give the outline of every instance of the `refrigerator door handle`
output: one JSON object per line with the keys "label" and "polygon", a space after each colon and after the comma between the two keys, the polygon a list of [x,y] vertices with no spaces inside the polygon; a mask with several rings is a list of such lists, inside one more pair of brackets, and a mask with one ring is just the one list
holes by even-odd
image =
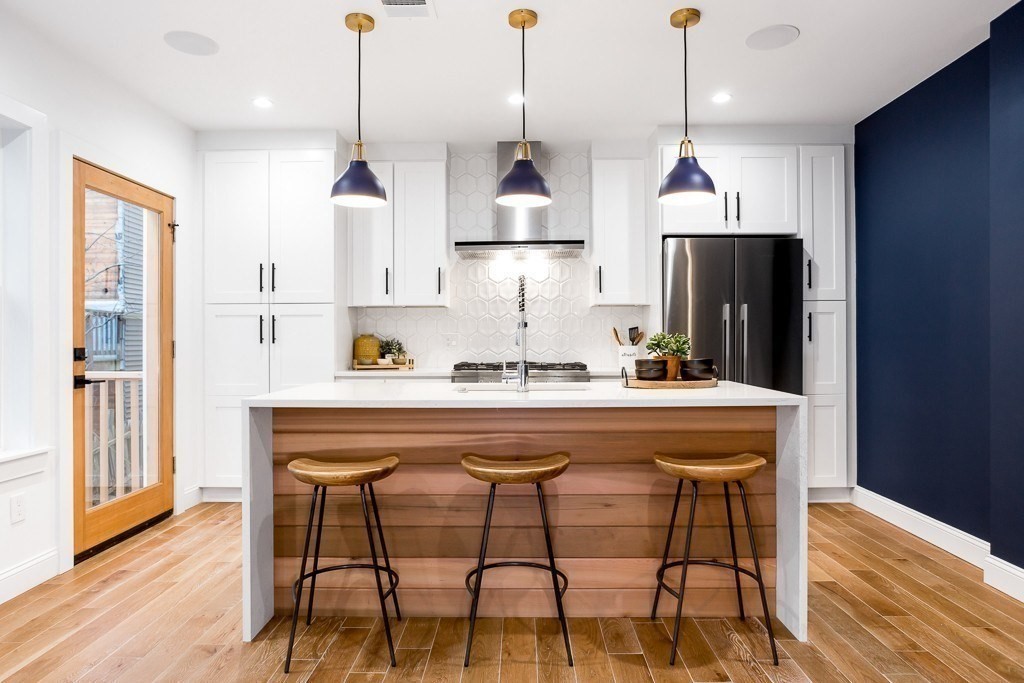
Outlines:
{"label": "refrigerator door handle", "polygon": [[747,304],[741,304],[739,318],[740,330],[739,339],[742,346],[739,361],[741,364],[738,374],[740,379],[743,383],[748,383],[748,339],[747,335],[748,327],[748,308]]}
{"label": "refrigerator door handle", "polygon": [[730,349],[731,327],[731,304],[723,304],[723,346],[724,368],[724,378],[728,380],[733,379],[731,369],[731,356]]}

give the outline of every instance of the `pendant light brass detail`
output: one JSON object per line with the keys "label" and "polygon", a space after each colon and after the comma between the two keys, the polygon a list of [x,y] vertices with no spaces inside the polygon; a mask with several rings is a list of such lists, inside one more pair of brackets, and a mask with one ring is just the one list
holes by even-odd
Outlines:
{"label": "pendant light brass detail", "polygon": [[345,16],[345,24],[347,28],[355,32],[359,32],[366,33],[370,32],[374,29],[375,23],[374,19],[370,15],[363,13],[351,13]]}
{"label": "pendant light brass detail", "polygon": [[538,22],[538,15],[535,11],[528,9],[518,9],[510,12],[508,19],[510,26],[517,29],[524,28],[529,29],[535,27]]}
{"label": "pendant light brass detail", "polygon": [[673,27],[678,29],[687,28],[691,28],[699,23],[701,18],[701,12],[694,8],[685,8],[673,12],[670,17],[670,23]]}

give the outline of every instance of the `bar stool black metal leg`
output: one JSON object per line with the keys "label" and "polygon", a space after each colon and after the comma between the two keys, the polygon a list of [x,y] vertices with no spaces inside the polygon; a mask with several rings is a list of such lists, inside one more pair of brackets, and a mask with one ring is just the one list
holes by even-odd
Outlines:
{"label": "bar stool black metal leg", "polygon": [[[729,483],[724,481],[725,504],[727,512],[727,520],[729,531],[733,562],[734,567],[738,567],[738,558],[737,554],[736,543],[731,506]],[[740,573],[737,569],[734,573],[739,608],[740,618],[745,620],[745,614],[740,579]]]}
{"label": "bar stool black metal leg", "polygon": [[315,546],[313,561],[313,572],[311,578],[311,583],[307,611],[307,626],[311,623],[314,600],[316,578],[319,558],[326,497],[326,488],[325,486],[320,497],[320,506],[317,526]]}
{"label": "bar stool black metal leg", "polygon": [[312,531],[314,517],[316,509],[319,487],[314,486],[311,502],[303,553],[300,574],[293,591],[294,604],[292,621],[285,667],[285,673],[289,672],[300,606],[302,589]]}
{"label": "bar stool black metal leg", "polygon": [[[673,509],[669,525],[663,558],[662,567],[668,562],[671,544],[683,485],[683,481],[681,478],[678,482]],[[659,580],[656,590],[651,613],[651,620],[657,619],[657,609],[662,588],[661,582]]]}
{"label": "bar stool black metal leg", "polygon": [[464,666],[468,668],[473,638],[476,618],[480,596],[488,541],[497,483],[491,483],[479,558],[473,594]]}
{"label": "bar stool black metal leg", "polygon": [[755,541],[754,533],[751,520],[744,486],[742,482],[736,482],[740,495],[752,552],[752,556],[764,615],[772,652],[774,664],[778,667],[778,656],[771,618],[768,607]]}
{"label": "bar stool black metal leg", "polygon": [[380,605],[384,629],[386,634],[392,666],[397,666],[389,619],[380,573],[376,568],[378,561],[374,537],[371,527],[369,507],[367,501],[365,484],[360,484],[360,492],[366,529],[371,556],[371,561],[374,566],[374,572]]}
{"label": "bar stool black metal leg", "polygon": [[388,570],[389,586],[392,590],[391,594],[396,611],[396,617],[398,621],[402,620],[397,594],[395,587],[396,583],[393,580],[390,573],[391,567],[388,553],[383,533],[378,507],[376,502],[373,484],[369,482],[368,487],[377,530],[385,566]]}
{"label": "bar stool black metal leg", "polygon": [[558,578],[553,549],[541,484],[537,482],[536,486],[541,517],[546,543],[551,572],[551,576],[556,602],[558,615],[562,629],[569,666],[573,668],[573,660],[567,623],[563,608],[562,595],[559,588]]}
{"label": "bar stool black metal leg", "polygon": [[676,659],[680,627],[682,618],[682,611],[687,573],[690,556],[691,545],[698,494],[698,486],[696,481],[692,481],[692,497],[689,516],[683,561],[681,569],[681,574],[675,624],[673,631],[673,642],[669,665],[674,665]]}

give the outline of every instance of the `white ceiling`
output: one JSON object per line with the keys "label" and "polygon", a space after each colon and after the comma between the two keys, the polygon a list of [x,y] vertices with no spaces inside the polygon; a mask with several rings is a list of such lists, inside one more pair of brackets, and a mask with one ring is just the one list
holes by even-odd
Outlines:
{"label": "white ceiling", "polygon": [[[348,139],[355,139],[355,35],[343,27],[345,13],[365,10],[377,19],[376,31],[364,36],[364,136],[365,140],[479,142],[518,137],[519,111],[506,98],[519,89],[519,36],[505,19],[521,0],[434,0],[436,19],[389,19],[377,0],[145,0],[0,0],[0,4],[50,39],[196,129],[336,128]],[[690,34],[690,121],[699,124],[848,124],[857,122],[988,37],[988,23],[1016,0],[719,0],[702,4],[695,0],[704,20]],[[540,16],[540,26],[527,32],[529,137],[554,142],[647,137],[656,125],[682,123],[682,33],[669,27],[668,16],[683,0],[528,0]],[[751,32],[775,23],[795,24],[803,33],[794,44],[773,52],[750,51],[743,42]],[[162,41],[164,32],[189,29],[217,40],[221,51],[213,57],[194,57],[175,52]],[[260,94],[275,102],[273,109],[256,110],[250,100]],[[726,105],[713,104],[709,97],[722,89],[735,97]]]}

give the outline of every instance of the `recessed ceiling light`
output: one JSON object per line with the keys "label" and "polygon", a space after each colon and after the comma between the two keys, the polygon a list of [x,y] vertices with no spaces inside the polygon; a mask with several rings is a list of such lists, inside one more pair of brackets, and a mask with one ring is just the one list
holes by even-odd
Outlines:
{"label": "recessed ceiling light", "polygon": [[172,31],[164,34],[164,40],[169,46],[178,51],[187,54],[195,56],[210,56],[219,52],[219,46],[215,41],[208,37],[200,34],[188,31]]}
{"label": "recessed ceiling light", "polygon": [[800,35],[800,31],[796,26],[780,24],[763,28],[751,34],[746,40],[747,47],[757,50],[772,50],[784,47],[794,42]]}
{"label": "recessed ceiling light", "polygon": [[522,94],[518,93],[514,93],[507,98],[509,104],[516,105],[516,106],[524,104],[524,98]]}
{"label": "recessed ceiling light", "polygon": [[273,101],[268,98],[269,97],[260,96],[252,99],[252,104],[257,108],[263,109],[267,109],[273,107]]}
{"label": "recessed ceiling light", "polygon": [[715,94],[711,98],[713,102],[719,104],[723,104],[729,102],[732,98],[731,94],[723,91]]}

